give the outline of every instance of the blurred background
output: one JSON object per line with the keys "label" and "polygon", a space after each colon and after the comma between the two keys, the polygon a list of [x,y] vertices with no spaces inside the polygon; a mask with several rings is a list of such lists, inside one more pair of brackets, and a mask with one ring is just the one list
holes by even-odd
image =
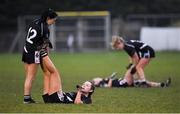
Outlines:
{"label": "blurred background", "polygon": [[0,53],[12,53],[21,52],[26,37],[27,29],[28,24],[34,19],[38,17],[42,13],[44,9],[51,8],[57,11],[59,17],[56,24],[50,27],[51,33],[50,38],[54,45],[54,51],[59,52],[68,52],[72,53],[77,52],[98,51],[102,51],[111,50],[110,43],[112,35],[119,35],[123,36],[127,40],[132,39],[137,40],[141,40],[145,42],[150,45],[158,51],[167,50],[180,50],[180,7],[180,0],[1,0],[0,3]]}

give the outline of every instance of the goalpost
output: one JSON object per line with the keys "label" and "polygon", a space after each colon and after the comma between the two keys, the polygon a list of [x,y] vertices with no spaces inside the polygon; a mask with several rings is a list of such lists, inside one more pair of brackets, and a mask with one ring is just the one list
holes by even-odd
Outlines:
{"label": "goalpost", "polygon": [[[108,50],[110,45],[109,45],[111,33],[110,25],[111,27],[110,13],[107,11],[78,11],[80,12],[74,11],[70,11],[72,12],[57,12],[59,18],[56,24],[55,25],[55,37],[54,35],[55,40],[56,50],[66,50],[70,48],[73,48],[72,50],[79,51],[87,51]],[[72,47],[68,43],[69,40],[71,40]]]}
{"label": "goalpost", "polygon": [[[78,52],[91,51],[104,50],[108,50],[110,49],[111,29],[111,25],[110,12],[106,11],[69,11],[67,12],[57,12],[58,16],[58,19],[55,25],[51,26],[50,27],[50,39],[54,46],[54,50],[57,51],[63,51]],[[18,45],[19,51],[22,50],[23,43],[25,36],[28,23],[37,17],[38,16],[28,15],[27,16],[19,17],[18,20],[18,32],[9,50],[9,52],[13,52],[13,51]]]}

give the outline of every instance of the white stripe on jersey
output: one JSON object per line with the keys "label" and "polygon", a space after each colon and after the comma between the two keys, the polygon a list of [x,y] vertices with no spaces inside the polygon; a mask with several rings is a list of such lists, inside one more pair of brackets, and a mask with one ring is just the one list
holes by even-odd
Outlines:
{"label": "white stripe on jersey", "polygon": [[130,47],[135,48],[135,46],[127,43],[125,44]]}
{"label": "white stripe on jersey", "polygon": [[142,54],[143,53],[139,52],[139,57],[142,58]]}
{"label": "white stripe on jersey", "polygon": [[41,55],[42,57],[46,55],[47,55],[47,53],[43,53],[45,54]]}
{"label": "white stripe on jersey", "polygon": [[66,96],[68,100],[72,102],[73,100],[68,96]]}
{"label": "white stripe on jersey", "polygon": [[146,44],[144,44],[139,48],[142,49],[148,45]]}
{"label": "white stripe on jersey", "polygon": [[27,54],[28,52],[25,46],[24,45],[24,50]]}

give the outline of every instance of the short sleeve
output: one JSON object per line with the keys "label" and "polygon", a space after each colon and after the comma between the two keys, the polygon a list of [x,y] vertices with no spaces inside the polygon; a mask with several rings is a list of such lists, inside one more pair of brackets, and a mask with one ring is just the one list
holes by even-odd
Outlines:
{"label": "short sleeve", "polygon": [[125,45],[124,49],[130,57],[134,57],[132,56],[134,55],[136,51],[134,47],[133,46],[129,46]]}

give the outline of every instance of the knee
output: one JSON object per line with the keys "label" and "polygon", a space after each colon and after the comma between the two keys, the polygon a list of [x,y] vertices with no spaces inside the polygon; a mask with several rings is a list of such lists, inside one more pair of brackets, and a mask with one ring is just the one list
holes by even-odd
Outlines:
{"label": "knee", "polygon": [[54,68],[49,72],[52,74],[59,75],[58,70],[55,68]]}
{"label": "knee", "polygon": [[55,69],[56,70],[52,70],[48,72],[48,73],[44,76],[48,78],[49,77],[56,78],[56,80],[58,76],[59,78],[59,74],[57,70]]}
{"label": "knee", "polygon": [[44,76],[48,76],[46,77],[50,76],[50,72],[48,71],[43,71]]}

